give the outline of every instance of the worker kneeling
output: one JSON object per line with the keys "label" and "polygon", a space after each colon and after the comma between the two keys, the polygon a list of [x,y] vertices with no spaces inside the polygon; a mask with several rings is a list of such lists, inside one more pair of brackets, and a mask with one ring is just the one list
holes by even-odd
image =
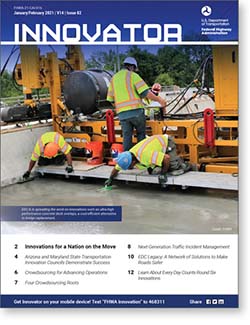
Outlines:
{"label": "worker kneeling", "polygon": [[65,140],[62,135],[56,132],[47,132],[40,137],[36,143],[31,158],[28,169],[23,175],[23,179],[28,179],[30,175],[31,171],[35,165],[38,160],[38,166],[57,165],[64,165],[66,159],[67,162],[66,172],[70,173],[73,172],[72,159],[70,152],[72,148]]}
{"label": "worker kneeling", "polygon": [[180,175],[192,169],[192,165],[183,161],[180,157],[177,156],[176,147],[175,143],[172,138],[165,134],[166,135],[155,135],[147,138],[141,141],[134,146],[128,151],[119,154],[117,160],[116,158],[117,163],[112,171],[109,179],[105,183],[106,186],[111,186],[114,178],[115,178],[120,170],[132,169],[134,166],[139,169],[147,169],[150,175],[156,166],[161,167],[160,173],[158,177],[160,185],[167,182],[167,171],[171,175],[176,176]]}

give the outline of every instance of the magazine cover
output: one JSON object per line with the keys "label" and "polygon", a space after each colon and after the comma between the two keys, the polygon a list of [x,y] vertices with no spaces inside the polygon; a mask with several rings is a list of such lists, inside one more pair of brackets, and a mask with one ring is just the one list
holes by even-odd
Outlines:
{"label": "magazine cover", "polygon": [[1,5],[1,308],[238,308],[238,35],[238,0],[194,1],[11,1],[2,0]]}

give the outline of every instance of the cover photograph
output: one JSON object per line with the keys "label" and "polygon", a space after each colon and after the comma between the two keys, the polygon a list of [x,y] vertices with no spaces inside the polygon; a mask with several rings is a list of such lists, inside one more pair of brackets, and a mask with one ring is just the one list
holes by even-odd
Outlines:
{"label": "cover photograph", "polygon": [[178,1],[20,1],[2,0],[1,5],[1,300],[1,308],[239,308],[238,263],[239,196],[238,189],[239,114],[238,95],[238,0]]}

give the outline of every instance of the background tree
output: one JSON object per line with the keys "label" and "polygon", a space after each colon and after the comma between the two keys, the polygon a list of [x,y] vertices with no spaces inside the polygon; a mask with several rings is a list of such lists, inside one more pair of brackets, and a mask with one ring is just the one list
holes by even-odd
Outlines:
{"label": "background tree", "polygon": [[22,95],[22,90],[21,87],[19,92],[19,90],[15,88],[14,83],[12,78],[12,74],[10,73],[6,70],[2,75],[0,81],[1,79],[1,96],[2,98],[9,97],[19,96]]}
{"label": "background tree", "polygon": [[[1,98],[5,98],[21,96],[25,97],[23,93],[23,91],[22,86],[17,85],[13,79],[12,74],[6,70],[5,70],[1,76],[1,88],[0,92]],[[32,92],[33,95],[38,95],[38,97],[41,95],[45,94],[49,94],[49,90],[48,88],[44,88],[42,89],[33,89]],[[13,102],[13,103],[17,103],[15,99],[14,99],[10,101],[9,100],[7,101],[9,104]]]}
{"label": "background tree", "polygon": [[139,69],[139,74],[150,87],[154,82],[158,74],[158,59],[156,55],[148,52],[147,50],[143,50],[141,49],[137,46],[131,46],[127,52],[127,56],[131,56],[135,58],[137,61]]}
{"label": "background tree", "polygon": [[173,78],[167,73],[162,73],[160,74],[159,74],[155,80],[155,82],[160,84],[164,86],[165,85],[173,85],[174,83]]}
{"label": "background tree", "polygon": [[[189,46],[180,45],[176,46],[166,46],[158,50],[156,54],[151,53],[146,50],[142,50],[139,46],[130,46],[126,53],[119,54],[119,61],[117,57],[117,51],[111,50],[107,52],[101,51],[93,54],[87,62],[87,68],[96,68],[110,70],[116,72],[119,70],[117,62],[120,61],[120,68],[122,68],[122,62],[126,56],[132,56],[137,60],[139,68],[139,74],[146,82],[151,87],[155,81],[159,81],[158,77],[164,81],[160,83],[174,84],[183,87],[184,87],[193,81],[197,71],[206,57],[211,56],[212,51],[210,46]],[[206,73],[208,80],[206,83],[211,87],[213,82],[212,75],[212,67],[208,65]]]}
{"label": "background tree", "polygon": [[[121,63],[125,58],[125,54],[117,54],[117,52],[113,50],[109,50],[108,52],[103,51],[99,51],[91,55],[90,59],[86,61],[86,65],[87,69],[92,68],[96,68],[104,70],[112,71],[117,72],[119,69],[118,64],[119,66],[119,59]],[[116,56],[119,55],[119,58]]]}
{"label": "background tree", "polygon": [[157,54],[159,62],[158,69],[159,73],[167,72],[173,80],[175,84],[181,87],[184,87],[191,82],[194,78],[199,67],[206,57],[212,54],[211,46],[178,46],[172,47],[166,46],[166,47],[159,49]]}

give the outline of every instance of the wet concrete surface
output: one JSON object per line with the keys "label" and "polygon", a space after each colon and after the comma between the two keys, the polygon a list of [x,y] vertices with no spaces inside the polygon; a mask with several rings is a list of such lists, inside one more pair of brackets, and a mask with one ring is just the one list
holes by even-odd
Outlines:
{"label": "wet concrete surface", "polygon": [[11,234],[15,233],[22,234],[30,233],[35,234],[113,234],[229,234],[238,233],[238,193],[234,191],[211,190],[195,188],[190,188],[183,190],[177,187],[170,187],[162,190],[158,185],[115,182],[112,191],[103,191],[103,181],[91,179],[83,180],[69,180],[55,176],[38,179],[22,184],[16,184],[1,189],[1,204],[13,206],[93,206],[115,206],[122,206],[122,222],[2,222],[2,233]]}

